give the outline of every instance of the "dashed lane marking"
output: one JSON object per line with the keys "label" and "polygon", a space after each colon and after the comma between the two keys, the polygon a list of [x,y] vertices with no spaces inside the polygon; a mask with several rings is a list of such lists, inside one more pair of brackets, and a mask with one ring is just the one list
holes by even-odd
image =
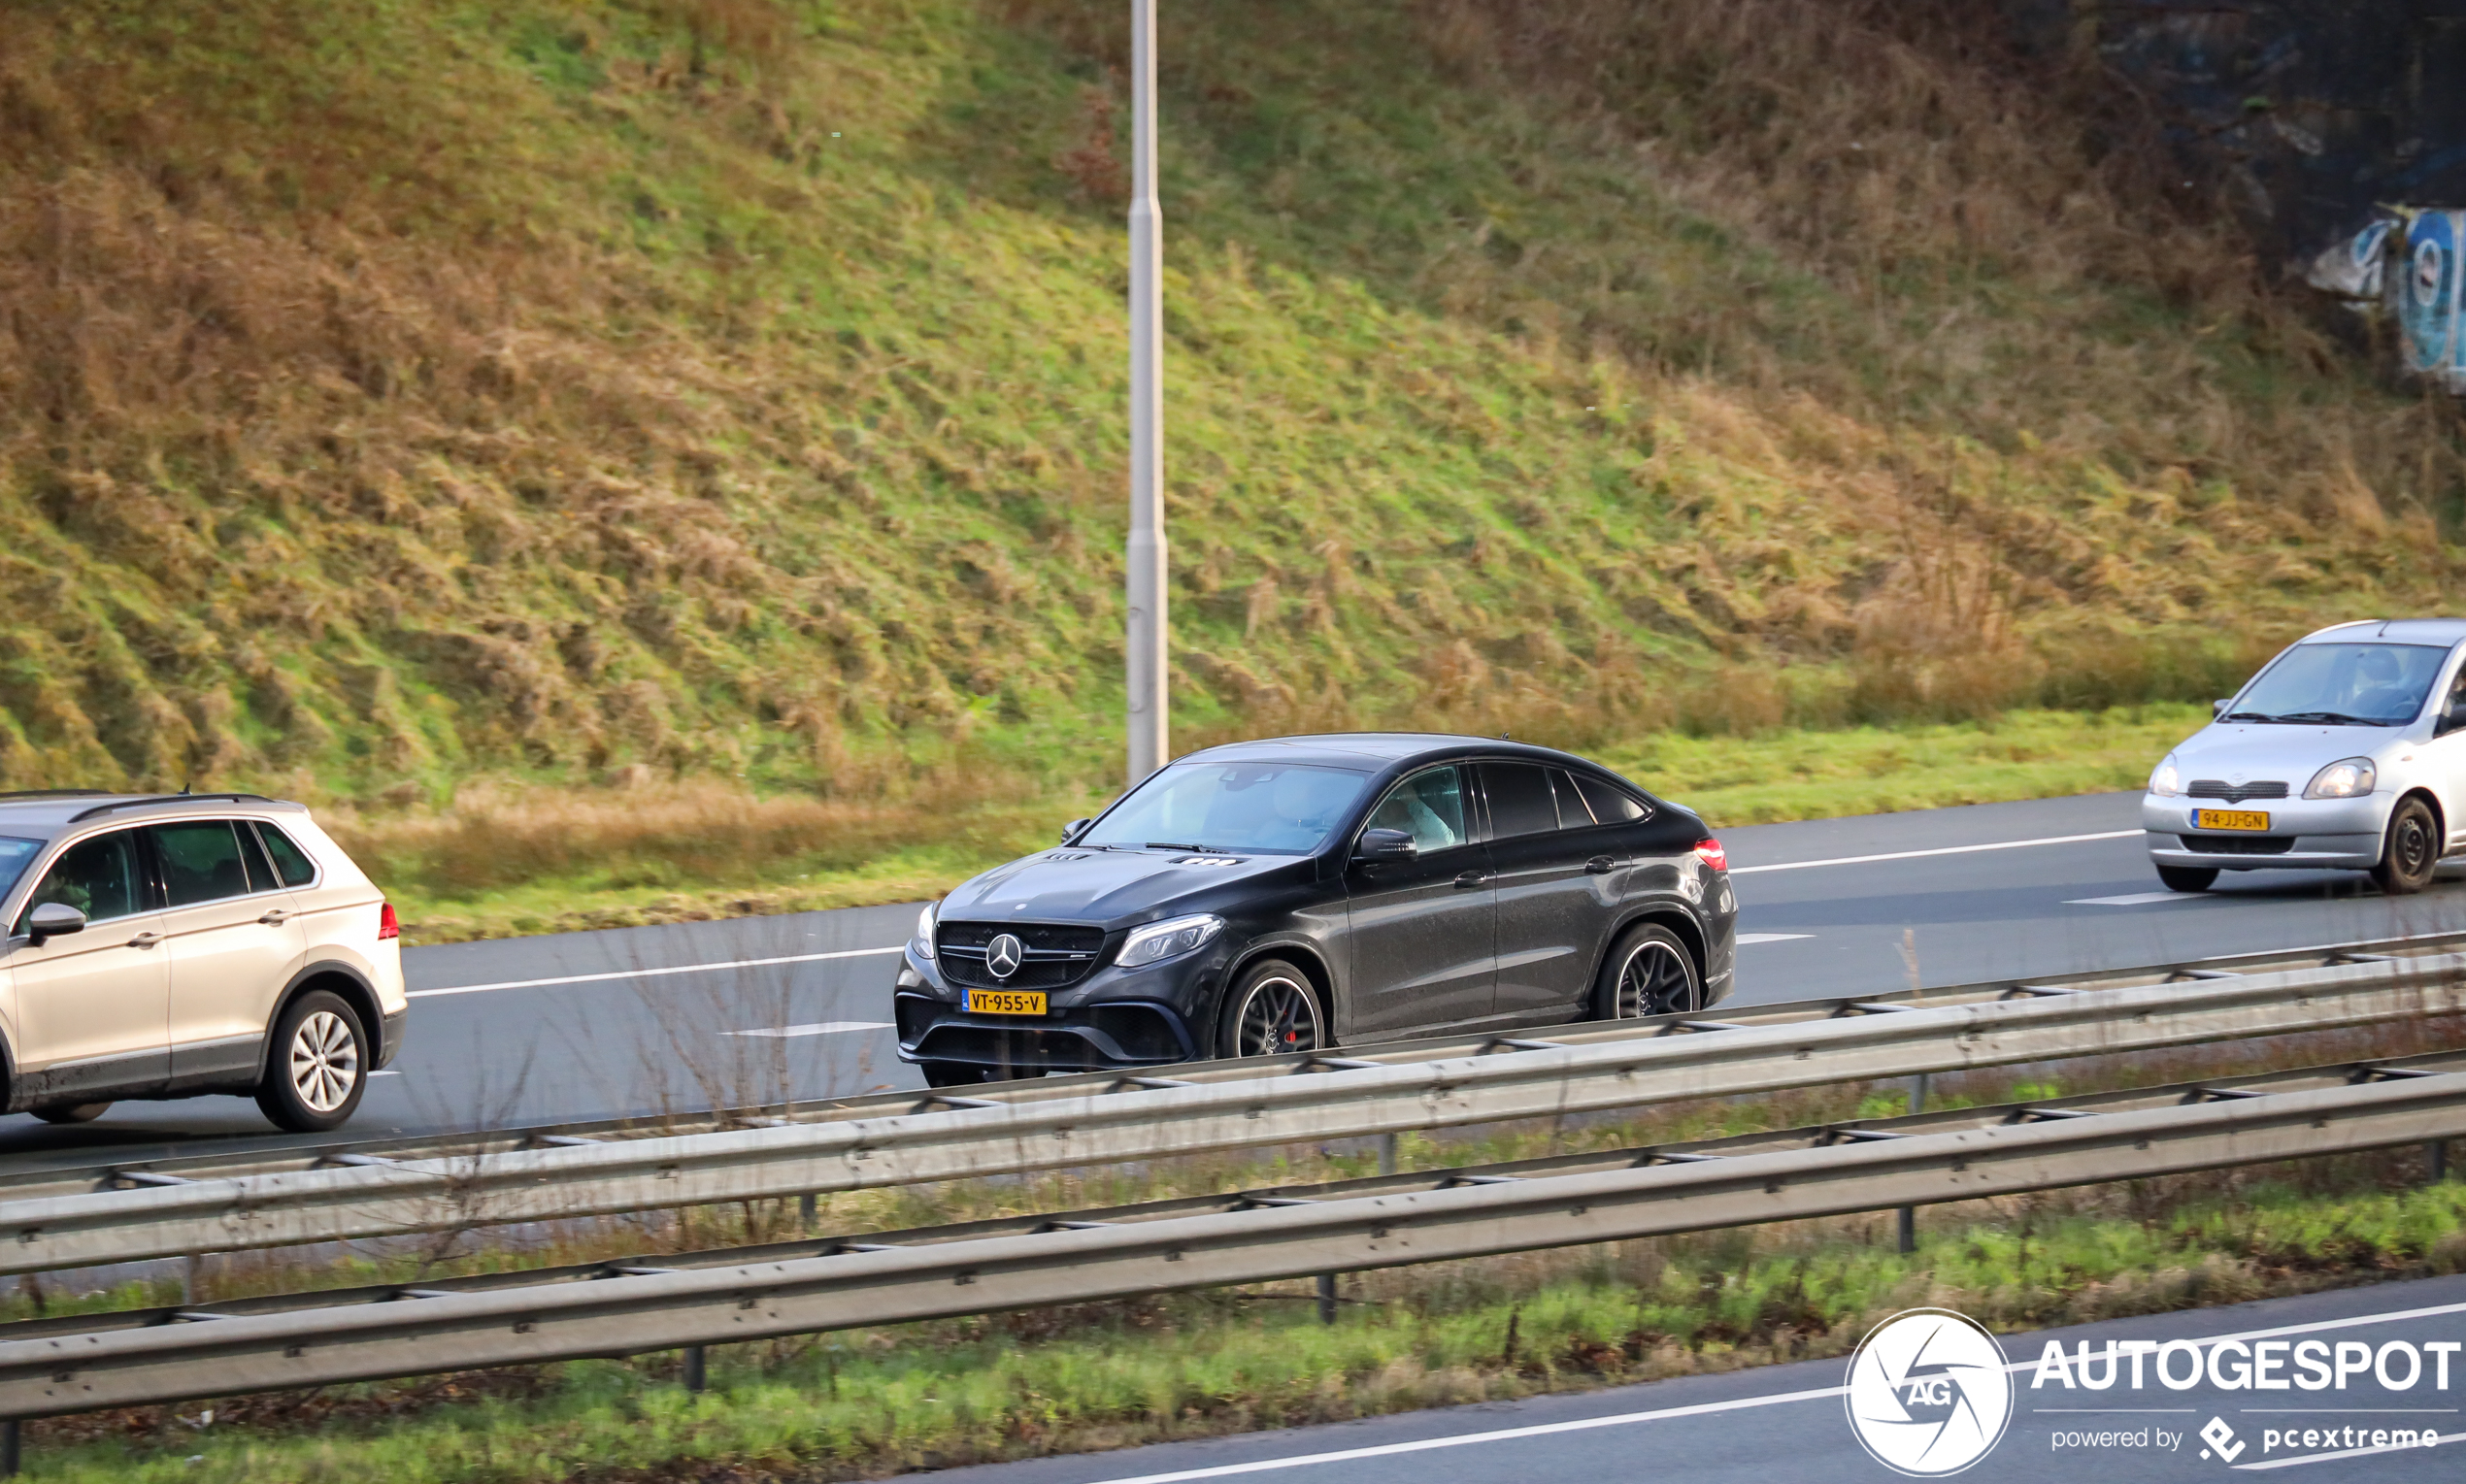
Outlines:
{"label": "dashed lane marking", "polygon": [[831,1021],[720,1032],[722,1036],[764,1039],[794,1039],[842,1033],[873,1031],[891,1028],[890,1023],[858,1021]]}
{"label": "dashed lane marking", "polygon": [[663,967],[642,968],[602,973],[415,990],[407,992],[410,999],[653,977],[797,964],[893,954],[903,951],[902,945]]}
{"label": "dashed lane marking", "polygon": [[1771,872],[1869,863],[2137,838],[2148,832],[2136,829],[1874,854],[1851,857],[1730,868],[1729,874],[1738,875]]}
{"label": "dashed lane marking", "polygon": [[2172,902],[2183,902],[2204,900],[2202,894],[2166,891],[2155,891],[2097,898],[2068,900],[2064,905],[2084,905],[2110,907],[2126,907]]}

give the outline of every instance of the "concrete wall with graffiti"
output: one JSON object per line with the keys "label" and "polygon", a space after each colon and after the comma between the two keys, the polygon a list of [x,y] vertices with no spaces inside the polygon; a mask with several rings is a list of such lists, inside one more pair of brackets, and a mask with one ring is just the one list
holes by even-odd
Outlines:
{"label": "concrete wall with graffiti", "polygon": [[2466,211],[2402,207],[2382,209],[2361,230],[2316,254],[2304,275],[2315,287],[2341,298],[2364,313],[2385,316],[2396,329],[2395,343],[2406,370],[2429,379],[2455,395],[2466,395],[2466,276],[2460,253],[2466,253]]}

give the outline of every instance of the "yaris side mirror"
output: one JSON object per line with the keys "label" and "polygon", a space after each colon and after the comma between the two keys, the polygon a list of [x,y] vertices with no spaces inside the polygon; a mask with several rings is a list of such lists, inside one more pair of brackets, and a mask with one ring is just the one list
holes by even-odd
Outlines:
{"label": "yaris side mirror", "polygon": [[2212,704],[2213,709],[2213,719],[2216,720],[2223,717],[2232,704],[2232,697],[2214,700]]}
{"label": "yaris side mirror", "polygon": [[1363,831],[1356,851],[1356,859],[1372,861],[1411,861],[1417,856],[1417,845],[1407,831],[1384,828],[1374,828]]}
{"label": "yaris side mirror", "polygon": [[33,907],[27,919],[30,939],[38,947],[49,938],[80,933],[86,925],[86,915],[77,908],[62,903],[44,903]]}
{"label": "yaris side mirror", "polygon": [[1061,831],[1060,840],[1063,844],[1069,844],[1093,822],[1091,818],[1083,817],[1066,824]]}

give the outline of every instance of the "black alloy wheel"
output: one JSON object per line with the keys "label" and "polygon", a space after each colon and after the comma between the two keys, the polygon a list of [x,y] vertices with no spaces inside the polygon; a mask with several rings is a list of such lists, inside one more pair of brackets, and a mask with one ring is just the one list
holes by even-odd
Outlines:
{"label": "black alloy wheel", "polygon": [[2217,868],[2197,868],[2161,865],[2155,868],[2162,886],[2173,892],[2195,893],[2207,891],[2220,874]]}
{"label": "black alloy wheel", "polygon": [[1702,1007],[1698,970],[1684,944],[1668,928],[1643,923],[1622,936],[1605,963],[1595,996],[1594,1018],[1612,1020],[1695,1011]]}
{"label": "black alloy wheel", "polygon": [[1307,975],[1293,964],[1269,958],[1250,968],[1227,996],[1219,1033],[1219,1054],[1230,1058],[1314,1052],[1329,1045],[1320,1006]]}
{"label": "black alloy wheel", "polygon": [[79,1104],[52,1105],[30,1109],[34,1117],[47,1123],[56,1125],[74,1125],[91,1122],[100,1116],[114,1105],[111,1101]]}
{"label": "black alloy wheel", "polygon": [[2419,798],[2411,797],[2401,801],[2389,820],[2381,862],[2369,874],[2385,895],[2394,896],[2417,893],[2430,883],[2441,855],[2440,830],[2429,807]]}

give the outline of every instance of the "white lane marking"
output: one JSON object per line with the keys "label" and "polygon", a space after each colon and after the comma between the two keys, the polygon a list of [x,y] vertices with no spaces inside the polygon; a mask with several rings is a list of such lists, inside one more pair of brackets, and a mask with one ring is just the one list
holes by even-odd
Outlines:
{"label": "white lane marking", "polygon": [[[1094,1481],[1090,1484],[1171,1484],[1490,1442],[1592,1430],[1606,1427],[1712,1414],[1845,1396],[1846,1385],[1697,1404],[1245,1463]],[[2197,1346],[2259,1339],[2466,1313],[2466,1302],[2360,1315],[2214,1336],[2184,1336]],[[2034,1369],[2040,1361],[2032,1358],[2008,1362],[2008,1373]]]}
{"label": "white lane marking", "polygon": [[371,1077],[396,1076],[403,1074],[399,1069],[372,1071],[367,1074]]}
{"label": "white lane marking", "polygon": [[1738,935],[1735,940],[1736,944],[1741,946],[1758,943],[1803,940],[1815,936],[1808,934],[1786,933],[1749,933]]}
{"label": "white lane marking", "polygon": [[773,1039],[792,1039],[841,1033],[870,1031],[891,1028],[889,1023],[858,1021],[833,1021],[817,1023],[806,1023],[774,1028],[760,1028],[720,1032],[723,1036],[745,1038]]}
{"label": "white lane marking", "polygon": [[904,945],[665,967],[415,990],[407,992],[410,998],[454,995],[535,987],[543,987],[806,963],[899,953]]}
{"label": "white lane marking", "polygon": [[2070,899],[2063,905],[2088,905],[2114,907],[2126,907],[2160,903],[2204,900],[2205,893],[2181,893],[2163,890],[2159,891],[2087,899]]}
{"label": "white lane marking", "polygon": [[[2418,1443],[2412,1445],[2393,1444],[2383,1447],[2366,1447],[2231,1466],[2239,1470],[2271,1469],[2399,1451],[2402,1446],[2418,1452],[2420,1447]],[[2466,1433],[2437,1435],[2436,1442],[2445,1443],[2466,1440]]]}
{"label": "white lane marking", "polygon": [[1832,859],[1730,868],[1729,874],[1735,875],[1768,872],[1892,861],[1918,858],[2144,837],[2147,831],[2135,828],[2127,830],[1885,853]]}

